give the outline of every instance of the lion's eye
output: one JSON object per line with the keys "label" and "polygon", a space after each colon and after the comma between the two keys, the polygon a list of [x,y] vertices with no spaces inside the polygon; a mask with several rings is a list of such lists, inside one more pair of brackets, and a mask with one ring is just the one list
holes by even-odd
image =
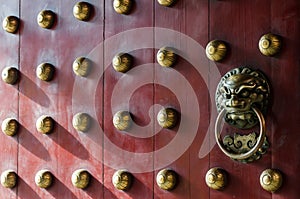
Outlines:
{"label": "lion's eye", "polygon": [[243,97],[248,97],[250,93],[246,90],[244,91],[243,91],[239,94]]}

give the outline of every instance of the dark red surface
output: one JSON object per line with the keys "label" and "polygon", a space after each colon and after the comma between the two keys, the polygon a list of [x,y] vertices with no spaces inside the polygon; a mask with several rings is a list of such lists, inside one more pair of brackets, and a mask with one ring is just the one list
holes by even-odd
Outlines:
{"label": "dark red surface", "polygon": [[[95,8],[91,20],[87,22],[80,21],[74,18],[72,11],[75,1],[68,0],[35,2],[13,0],[8,2],[2,0],[1,19],[9,15],[21,17],[21,29],[15,34],[10,34],[1,29],[0,34],[0,56],[1,68],[12,66],[19,68],[21,73],[21,79],[18,84],[12,86],[0,81],[0,96],[2,100],[0,119],[1,123],[7,117],[16,117],[21,125],[18,135],[9,137],[1,133],[0,138],[2,146],[0,172],[9,169],[17,171],[19,178],[17,188],[7,189],[0,186],[0,198],[63,198],[70,199],[74,198],[125,199],[175,198],[190,199],[198,198],[279,199],[297,199],[299,195],[298,185],[300,162],[299,134],[300,88],[299,31],[300,4],[297,0],[233,1],[219,1],[179,0],[171,7],[162,7],[154,0],[136,0],[132,10],[128,15],[120,15],[113,10],[112,1],[88,0]],[[215,112],[210,93],[215,93],[215,74],[199,74],[194,65],[180,56],[173,68],[163,70],[155,65],[158,48],[164,46],[174,47],[178,41],[175,36],[173,41],[168,43],[161,39],[164,36],[171,38],[175,35],[162,35],[156,34],[149,38],[141,34],[136,40],[141,38],[157,44],[156,48],[127,49],[134,59],[132,72],[143,64],[149,64],[149,76],[152,82],[137,88],[129,100],[129,110],[137,124],[143,126],[151,124],[148,138],[137,138],[115,129],[112,123],[112,118],[115,111],[125,109],[124,98],[117,99],[121,102],[111,108],[113,92],[118,82],[124,78],[124,83],[119,94],[125,98],[128,94],[128,89],[134,81],[133,73],[122,74],[113,70],[110,61],[115,54],[131,45],[123,38],[115,47],[101,42],[127,30],[153,26],[177,31],[190,37],[204,48],[210,40],[219,39],[228,43],[229,51],[225,60],[217,63],[209,62],[205,57],[200,67],[208,67],[210,72],[215,65],[222,75],[235,67],[244,66],[260,69],[269,79],[272,93],[272,99],[266,119],[267,134],[271,147],[261,160],[248,164],[237,163],[225,156],[215,144],[212,131],[209,135],[210,139],[206,139],[206,134],[210,124],[216,121],[209,118]],[[189,118],[198,108],[201,112],[194,125],[199,125],[196,136],[191,144],[179,158],[173,159],[174,152],[182,148],[170,152],[170,156],[160,157],[157,151],[173,142],[178,134],[179,124],[174,128],[160,130],[156,122],[156,114],[159,108],[155,106],[154,113],[148,113],[153,104],[174,108],[182,114],[184,105],[189,105],[194,95],[185,95],[182,103],[176,92],[160,83],[179,81],[167,73],[178,72],[187,80],[184,84],[178,84],[176,88],[184,93],[190,84],[200,105],[181,116],[181,124],[194,118]],[[133,173],[134,179],[131,189],[125,192],[116,190],[111,183],[113,173],[118,169],[126,169],[131,172],[137,169],[125,164],[152,165],[150,171]],[[260,173],[266,168],[274,168],[282,171],[284,179],[282,188],[273,194],[266,192],[260,187],[259,180]],[[270,31],[283,37],[283,47],[281,53],[274,57],[267,57],[261,54],[258,49],[259,38]],[[211,167],[221,167],[227,171],[229,178],[228,184],[223,191],[210,190],[205,183],[205,174]],[[179,183],[173,191],[162,191],[156,184],[156,174],[162,168],[171,168],[179,175]],[[76,77],[72,70],[72,63],[78,56],[88,56],[94,63],[91,76],[85,78]],[[74,187],[71,182],[71,176],[74,170],[85,168],[92,174],[91,184],[87,189],[81,190]],[[77,132],[72,126],[72,117],[78,112],[86,112],[92,116],[93,122],[91,129],[86,133]],[[44,114],[49,114],[56,122],[54,132],[48,136],[37,132],[35,125],[37,118]],[[42,29],[36,22],[37,14],[44,9],[49,9],[57,14],[57,22],[52,29]],[[35,72],[37,65],[47,61],[56,67],[54,79],[48,83],[37,79]],[[41,169],[48,169],[55,175],[54,184],[48,189],[41,189],[35,185],[34,176]],[[133,152],[137,154],[148,153],[152,151],[156,151],[151,158],[135,162],[130,158],[125,158],[125,152]],[[116,155],[107,140],[124,151]],[[199,151],[205,145],[211,152],[203,156],[199,155]],[[158,167],[160,161],[171,159],[170,164]],[[227,126],[223,131],[222,136],[233,131]],[[188,136],[193,132],[183,132]],[[104,134],[98,127],[104,128]],[[93,86],[95,91],[89,90]]]}

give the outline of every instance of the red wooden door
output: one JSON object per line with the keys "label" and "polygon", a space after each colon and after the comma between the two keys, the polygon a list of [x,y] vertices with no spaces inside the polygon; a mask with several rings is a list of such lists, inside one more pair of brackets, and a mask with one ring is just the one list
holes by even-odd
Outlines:
{"label": "red wooden door", "polygon": [[[106,198],[140,198],[144,199],[157,198],[205,198],[294,199],[298,198],[299,192],[297,188],[299,163],[300,142],[298,138],[299,120],[299,79],[300,61],[297,53],[299,30],[300,4],[297,0],[259,1],[220,1],[178,0],[170,7],[161,6],[156,0],[139,0],[134,2],[130,11],[126,14],[118,14],[113,7],[113,1],[90,0],[86,2],[93,6],[91,17],[84,22],[73,17],[73,7],[78,2],[69,0],[35,2],[14,0],[9,2],[1,1],[1,20],[10,15],[17,16],[20,20],[19,30],[13,34],[1,29],[0,34],[1,41],[0,52],[1,71],[7,66],[11,66],[19,70],[19,79],[13,86],[0,81],[0,94],[2,98],[0,118],[1,123],[7,118],[15,118],[19,123],[18,133],[14,136],[0,135],[2,145],[0,173],[10,169],[18,175],[17,184],[12,188],[0,187],[0,198]],[[214,97],[217,85],[224,73],[241,66],[247,66],[262,71],[269,80],[271,88],[271,99],[266,116],[266,133],[270,146],[266,154],[259,160],[247,164],[234,161],[225,155],[217,146],[214,135],[214,126],[217,115]],[[258,49],[259,38],[266,33],[273,33],[281,36],[283,45],[280,53],[273,57],[263,56]],[[282,187],[274,193],[267,192],[260,185],[260,173],[267,168],[280,170],[283,175]],[[222,191],[213,190],[206,185],[205,176],[208,170],[214,167],[220,167],[226,171],[228,179],[227,184]],[[217,62],[210,61],[205,54],[205,47],[210,40],[220,39],[226,42],[228,51],[224,60]],[[166,129],[159,126],[157,120],[158,112],[163,108],[173,108],[179,115],[179,120],[174,128]],[[158,172],[163,169],[173,170],[177,175],[177,184],[173,190],[163,190],[156,184]],[[170,47],[177,55],[177,60],[172,67],[162,67],[158,64],[157,57],[158,50],[163,47]],[[132,175],[133,180],[129,190],[122,191],[115,188],[113,175],[118,170],[125,170]],[[133,61],[130,69],[126,72],[117,72],[112,65],[113,57],[119,53],[129,53]],[[123,131],[117,130],[113,124],[113,117],[119,111],[129,111],[133,121],[130,129]],[[71,67],[77,57],[84,57],[91,62],[90,73],[84,77],[76,75]],[[73,128],[73,117],[78,113],[87,113],[90,117],[91,127],[84,133]],[[51,10],[56,15],[54,25],[50,28],[41,28],[37,22],[37,16],[41,10]],[[79,169],[87,171],[90,176],[88,187],[81,189],[72,185],[72,174]],[[54,77],[48,81],[40,80],[36,74],[37,66],[42,63],[51,63],[55,69]],[[50,116],[54,122],[54,128],[50,134],[41,134],[36,127],[36,121],[43,115]],[[46,170],[52,173],[52,185],[47,188],[40,188],[35,181],[35,174],[41,170]],[[222,136],[234,129],[225,125]]]}

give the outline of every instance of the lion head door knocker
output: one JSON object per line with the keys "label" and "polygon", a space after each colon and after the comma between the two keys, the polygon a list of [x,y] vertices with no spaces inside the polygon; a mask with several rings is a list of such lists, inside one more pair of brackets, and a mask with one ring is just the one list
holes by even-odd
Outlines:
{"label": "lion head door knocker", "polygon": [[[216,120],[215,127],[215,136],[217,144],[226,155],[235,160],[247,163],[259,159],[266,151],[269,145],[265,135],[265,121],[264,116],[266,113],[270,95],[270,90],[268,82],[264,75],[260,72],[246,67],[242,67],[231,70],[224,75],[218,85],[215,98],[216,104],[219,114]],[[260,126],[260,130],[259,134],[254,132],[246,135],[235,134],[233,137],[229,135],[225,136],[222,142],[220,129],[222,117],[229,124],[239,129],[249,129],[259,124]]]}

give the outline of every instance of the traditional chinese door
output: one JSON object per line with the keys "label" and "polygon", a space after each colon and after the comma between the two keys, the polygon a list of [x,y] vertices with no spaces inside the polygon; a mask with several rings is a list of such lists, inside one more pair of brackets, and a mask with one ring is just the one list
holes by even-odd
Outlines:
{"label": "traditional chinese door", "polygon": [[[25,1],[15,0],[7,1],[1,0],[0,15],[3,25],[0,34],[0,65],[3,80],[0,84],[1,107],[0,118],[2,125],[0,162],[1,183],[0,198],[20,198],[24,199],[47,198],[151,199],[168,198],[193,199],[197,198],[280,199],[297,199],[300,193],[298,186],[300,159],[299,120],[300,60],[298,54],[300,27],[300,3],[296,0],[235,1],[195,0],[179,0],[168,6],[169,0],[105,0],[90,0],[83,2],[69,0]],[[238,129],[223,121],[223,115],[232,119],[252,119],[253,113],[258,121],[249,129]],[[236,147],[222,141],[228,135],[234,137],[234,133],[238,133]],[[255,101],[255,105],[238,115],[234,112]],[[250,156],[244,155],[255,146],[260,146]],[[242,144],[245,150],[239,150],[238,144]],[[253,131],[257,133],[255,138],[250,136]],[[219,128],[218,123],[224,124],[224,129]],[[220,139],[216,144],[215,132]],[[259,109],[258,103],[263,103],[263,108]],[[233,73],[226,73],[237,68]],[[232,109],[233,115],[228,114]]]}

